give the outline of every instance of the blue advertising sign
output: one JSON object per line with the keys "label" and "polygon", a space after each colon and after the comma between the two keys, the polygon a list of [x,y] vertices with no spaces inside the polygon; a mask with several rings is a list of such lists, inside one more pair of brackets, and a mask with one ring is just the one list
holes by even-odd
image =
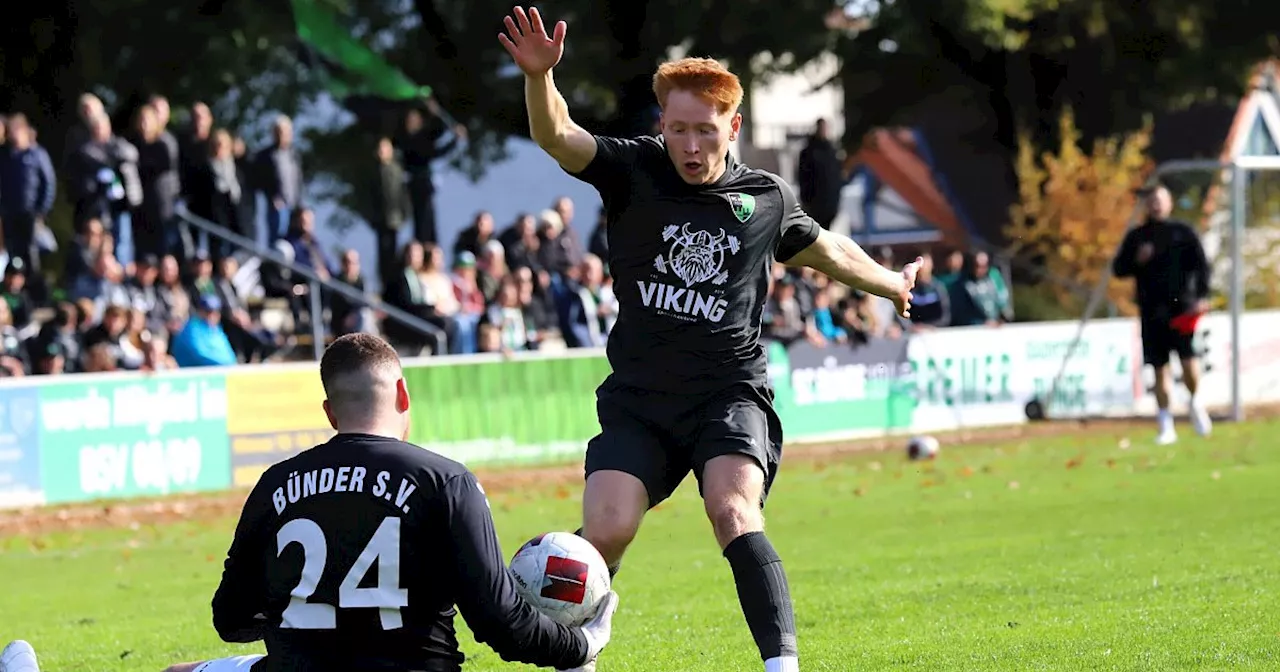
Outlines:
{"label": "blue advertising sign", "polygon": [[23,506],[44,503],[40,474],[39,428],[39,391],[35,386],[0,387],[0,508]]}

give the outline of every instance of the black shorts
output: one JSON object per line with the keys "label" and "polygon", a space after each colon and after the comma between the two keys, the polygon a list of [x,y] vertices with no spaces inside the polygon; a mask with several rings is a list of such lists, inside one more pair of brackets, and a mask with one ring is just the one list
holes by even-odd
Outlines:
{"label": "black shorts", "polygon": [[602,470],[617,470],[633,475],[645,484],[651,508],[670,497],[691,470],[697,477],[701,494],[703,469],[708,461],[721,455],[740,454],[754,458],[766,475],[760,505],[762,509],[780,465],[783,438],[781,424],[773,407],[773,396],[769,387],[737,384],[715,393],[698,396],[658,392],[630,387],[607,379],[597,390],[597,409],[602,431],[588,443],[585,464],[586,475]]}
{"label": "black shorts", "polygon": [[1175,352],[1181,359],[1190,359],[1197,355],[1194,345],[1194,334],[1183,334],[1172,327],[1167,319],[1144,319],[1141,323],[1144,360],[1146,364],[1158,368],[1166,366],[1170,360],[1170,353]]}

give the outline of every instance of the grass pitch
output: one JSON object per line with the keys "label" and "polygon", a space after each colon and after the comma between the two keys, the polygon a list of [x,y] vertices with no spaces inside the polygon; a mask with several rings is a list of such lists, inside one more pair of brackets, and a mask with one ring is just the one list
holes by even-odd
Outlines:
{"label": "grass pitch", "polygon": [[[805,670],[1280,670],[1280,604],[1277,600],[1280,530],[1280,421],[1219,426],[1211,441],[1187,436],[1176,447],[1154,447],[1149,427],[1132,432],[1132,447],[1121,430],[949,449],[931,464],[907,463],[900,454],[874,453],[822,460],[795,460],[785,465],[767,511],[770,536],[785,560],[795,602]],[[160,669],[171,662],[261,651],[220,643],[210,627],[209,603],[234,520],[222,518],[122,529],[8,537],[0,541],[0,640],[26,638],[36,646],[44,671]],[[675,498],[650,515],[615,584],[622,598],[612,643],[600,661],[600,672],[760,670],[760,662],[740,613],[729,570],[715,545],[690,479]],[[577,527],[580,488],[549,487],[491,493],[494,514],[508,555],[536,532]],[[470,670],[516,669],[466,637]]]}

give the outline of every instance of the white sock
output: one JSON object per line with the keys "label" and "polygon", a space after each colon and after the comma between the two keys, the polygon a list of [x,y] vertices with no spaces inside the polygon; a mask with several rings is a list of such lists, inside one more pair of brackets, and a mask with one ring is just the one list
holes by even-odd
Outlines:
{"label": "white sock", "polygon": [[1159,409],[1157,416],[1158,427],[1163,431],[1173,426],[1173,418],[1171,412],[1167,409]]}
{"label": "white sock", "polygon": [[765,672],[799,672],[798,658],[793,656],[783,656],[768,659],[764,662]]}

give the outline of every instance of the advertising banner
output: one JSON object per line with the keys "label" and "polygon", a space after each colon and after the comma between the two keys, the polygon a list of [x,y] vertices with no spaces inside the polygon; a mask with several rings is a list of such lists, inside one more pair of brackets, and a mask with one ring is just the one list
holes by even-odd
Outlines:
{"label": "advertising banner", "polygon": [[317,367],[312,366],[282,370],[260,369],[227,373],[227,431],[229,435],[233,484],[237,487],[251,487],[269,466],[328,440],[334,435],[322,407],[325,396]]}
{"label": "advertising banner", "polygon": [[1131,413],[1137,385],[1137,364],[1140,359],[1135,322],[1128,320],[1108,320],[1089,324],[1068,360],[1066,355],[1078,332],[1078,324],[1066,322],[992,327],[953,328],[915,334],[909,339],[908,352],[915,375],[917,405],[912,426],[916,431],[925,431],[1025,423],[1025,404],[1033,398],[1047,394],[1056,376],[1063,374],[1053,398],[1048,403],[1050,417],[1060,418]]}
{"label": "advertising banner", "polygon": [[411,442],[467,464],[503,462],[537,462],[583,454],[588,440],[600,431],[595,410],[595,389],[611,371],[606,359],[599,353],[584,357],[521,359],[408,367],[404,373],[412,401]]}
{"label": "advertising banner", "polygon": [[0,508],[18,507],[43,503],[43,493],[40,481],[40,460],[38,422],[39,398],[38,387],[0,387]]}
{"label": "advertising banner", "polygon": [[226,392],[223,374],[184,374],[125,378],[76,377],[39,387],[38,426],[43,490],[49,503],[155,495],[226,488],[230,483],[230,465],[226,426]]}
{"label": "advertising banner", "polygon": [[910,427],[915,402],[911,395],[912,374],[906,339],[875,339],[863,344],[816,346],[803,339],[786,346],[777,342],[768,343],[770,379],[775,392],[775,406],[782,422],[786,440],[819,440],[823,438],[898,431]]}

